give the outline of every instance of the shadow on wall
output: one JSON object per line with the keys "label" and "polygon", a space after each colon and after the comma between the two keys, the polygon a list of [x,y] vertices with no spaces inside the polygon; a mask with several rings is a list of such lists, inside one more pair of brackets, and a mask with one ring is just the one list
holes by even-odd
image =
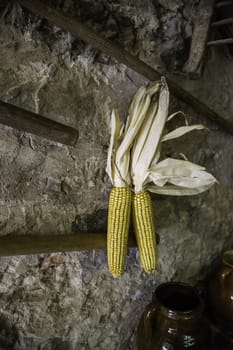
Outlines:
{"label": "shadow on wall", "polygon": [[16,327],[10,323],[4,315],[0,315],[0,350],[12,350],[14,349],[17,342],[18,342],[19,338],[18,332]]}
{"label": "shadow on wall", "polygon": [[87,214],[79,215],[76,216],[74,221],[72,222],[71,229],[73,233],[89,233],[87,232],[97,233],[106,232],[107,222],[107,210],[105,209],[101,209],[91,214]]}
{"label": "shadow on wall", "polygon": [[[0,350],[11,350],[20,349],[20,339],[18,331],[16,327],[10,323],[4,315],[0,315]],[[39,345],[38,350],[70,350],[71,348],[70,343],[66,341],[64,341],[60,338],[55,338],[48,340],[46,343]]]}
{"label": "shadow on wall", "polygon": [[63,340],[59,338],[56,338],[49,340],[47,343],[39,346],[38,350],[71,350],[71,347],[68,341],[63,341]]}

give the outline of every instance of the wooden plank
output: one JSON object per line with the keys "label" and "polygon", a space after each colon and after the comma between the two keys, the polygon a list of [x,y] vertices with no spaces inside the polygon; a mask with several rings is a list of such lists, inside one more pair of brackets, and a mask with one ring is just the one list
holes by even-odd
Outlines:
{"label": "wooden plank", "polygon": [[[162,74],[143,62],[139,59],[112,42],[109,41],[93,31],[76,19],[71,18],[64,14],[62,12],[52,8],[38,0],[19,0],[22,6],[43,17],[60,27],[69,32],[74,36],[87,42],[94,47],[113,57],[149,80],[153,81],[160,79]],[[166,77],[171,93],[176,97],[189,105],[199,113],[212,120],[213,120],[228,131],[228,132],[233,133],[233,123],[224,118],[204,103],[183,88],[181,83],[178,85],[172,77]]]}
{"label": "wooden plank", "polygon": [[[69,252],[82,250],[101,249],[106,249],[107,245],[106,234],[102,233],[98,234],[94,233],[84,233],[82,234],[52,235],[27,235],[23,236],[17,235],[9,235],[0,237],[0,256],[4,256],[25,255],[46,253],[59,252]],[[133,236],[129,236],[129,241],[128,243],[129,247],[136,247],[136,242]]]}
{"label": "wooden plank", "polygon": [[184,71],[188,73],[192,78],[196,78],[200,77],[202,70],[203,66],[207,40],[208,39],[209,31],[214,10],[215,0],[201,0],[198,9],[197,17],[195,23],[194,31],[193,32],[191,46],[188,60],[185,66]]}
{"label": "wooden plank", "polygon": [[68,126],[64,125],[35,113],[30,112],[10,104],[0,101],[0,123],[17,129],[23,131],[29,132],[37,135],[63,144],[70,145],[74,146],[78,139],[78,131]]}

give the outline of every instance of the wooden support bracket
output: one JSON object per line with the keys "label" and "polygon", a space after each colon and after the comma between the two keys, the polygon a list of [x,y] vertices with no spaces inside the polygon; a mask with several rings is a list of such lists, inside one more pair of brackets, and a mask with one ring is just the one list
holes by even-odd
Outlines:
{"label": "wooden support bracket", "polygon": [[[38,0],[18,0],[20,4],[38,15],[42,16],[56,25],[71,33],[75,37],[79,38],[105,53],[113,57],[117,60],[143,76],[149,80],[154,81],[160,79],[162,74],[148,65],[119,46],[102,37],[83,24],[79,21],[73,18],[71,18],[59,11]],[[233,123],[224,118],[204,103],[187,91],[179,84],[175,82],[174,78],[166,77],[170,91],[176,97],[192,107],[197,112],[214,121],[231,133],[233,133]],[[209,0],[212,4],[213,0]]]}
{"label": "wooden support bracket", "polygon": [[64,125],[35,113],[30,112],[10,104],[0,101],[0,123],[17,129],[23,131],[29,132],[46,138],[64,144],[74,146],[78,139],[78,131],[68,126]]}

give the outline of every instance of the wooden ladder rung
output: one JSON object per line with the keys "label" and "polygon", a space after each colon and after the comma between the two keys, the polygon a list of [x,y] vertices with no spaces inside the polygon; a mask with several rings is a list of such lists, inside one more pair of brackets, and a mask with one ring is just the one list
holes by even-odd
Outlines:
{"label": "wooden ladder rung", "polygon": [[233,17],[229,17],[231,18],[227,18],[217,21],[216,21],[212,23],[211,24],[212,27],[217,27],[229,24],[232,24],[233,22]]}
{"label": "wooden ladder rung", "polygon": [[228,44],[232,44],[233,42],[233,38],[227,38],[225,39],[221,39],[213,41],[211,41],[207,42],[207,46],[221,45]]}
{"label": "wooden ladder rung", "polygon": [[226,1],[222,1],[215,4],[216,9],[217,8],[221,8],[226,6],[230,6],[233,5],[233,0],[230,0]]}

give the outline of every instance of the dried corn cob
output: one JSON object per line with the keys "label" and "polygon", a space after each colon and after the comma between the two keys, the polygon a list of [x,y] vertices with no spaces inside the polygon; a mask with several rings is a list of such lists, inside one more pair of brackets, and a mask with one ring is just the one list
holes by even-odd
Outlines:
{"label": "dried corn cob", "polygon": [[150,273],[157,269],[157,256],[156,237],[153,217],[151,200],[149,192],[145,191],[133,195],[132,206],[133,216],[133,220],[135,231],[138,248],[142,265],[145,271]]}
{"label": "dried corn cob", "polygon": [[158,90],[158,83],[155,88],[147,91],[146,87],[140,88],[133,100],[130,107],[126,125],[122,123],[116,110],[113,110],[111,120],[111,136],[108,154],[107,165],[106,170],[109,176],[113,186],[109,201],[108,223],[107,244],[107,252],[109,269],[114,276],[120,276],[124,271],[124,266],[127,248],[128,234],[132,201],[131,182],[132,181],[129,168],[130,162],[130,154],[133,142],[142,124],[154,93]]}
{"label": "dried corn cob", "polygon": [[119,276],[124,273],[124,269],[127,247],[128,237],[128,233],[130,220],[131,206],[132,194],[130,189],[126,187],[114,187],[111,192],[109,200],[108,223],[107,250],[108,256],[108,263],[109,269],[114,276]]}

